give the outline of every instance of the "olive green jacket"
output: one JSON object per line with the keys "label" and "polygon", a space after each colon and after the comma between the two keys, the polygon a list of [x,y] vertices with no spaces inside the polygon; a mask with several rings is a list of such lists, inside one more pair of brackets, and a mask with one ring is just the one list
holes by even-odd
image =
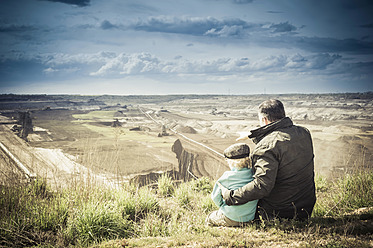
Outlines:
{"label": "olive green jacket", "polygon": [[311,214],[316,200],[314,178],[314,158],[312,140],[309,131],[305,128],[294,125],[290,118],[286,117],[282,119],[252,131],[250,137],[256,145],[251,155],[252,159],[253,169],[255,172],[253,181],[238,189],[229,191],[223,197],[227,205],[238,205],[243,204],[249,201],[260,199],[258,203],[258,210],[259,214],[265,217],[271,218],[275,216],[283,218],[308,218]]}

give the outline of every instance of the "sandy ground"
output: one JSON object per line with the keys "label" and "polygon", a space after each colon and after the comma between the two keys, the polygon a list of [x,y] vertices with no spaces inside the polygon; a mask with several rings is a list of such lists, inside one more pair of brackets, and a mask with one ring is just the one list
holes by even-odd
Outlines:
{"label": "sandy ground", "polygon": [[[59,109],[47,111],[37,110],[33,111],[34,133],[30,135],[28,143],[17,137],[10,129],[12,120],[8,118],[0,117],[0,141],[32,171],[47,178],[57,186],[72,180],[88,180],[93,177],[110,185],[116,185],[137,174],[159,171],[164,171],[177,168],[178,162],[171,148],[175,140],[183,137],[171,132],[171,128],[184,136],[201,144],[200,146],[186,142],[185,146],[200,156],[215,157],[235,141],[238,136],[237,132],[248,131],[258,127],[256,109],[262,98],[249,101],[244,97],[212,97],[200,99],[177,99],[159,104],[142,104],[140,110],[137,105],[126,108],[116,107],[99,111],[76,111]],[[326,176],[336,175],[357,168],[372,168],[373,141],[372,143],[373,131],[370,116],[373,112],[373,100],[365,100],[337,101],[325,99],[308,101],[287,96],[283,99],[288,116],[297,124],[304,126],[310,130],[314,140],[315,160],[315,171]],[[3,153],[0,158],[2,171],[14,171],[14,167]],[[214,170],[216,160],[207,158],[203,167]],[[167,128],[169,135],[158,138],[162,125]],[[116,129],[110,126],[116,118],[123,126]],[[220,171],[208,171],[210,176],[220,177]],[[246,140],[250,147],[255,147],[251,140]],[[130,131],[133,127],[137,131]]]}
{"label": "sandy ground", "polygon": [[[329,177],[360,168],[373,168],[373,140],[372,125],[370,121],[364,120],[336,120],[346,115],[345,109],[333,109],[329,113],[334,116],[330,121],[315,121],[300,119],[293,120],[296,125],[300,125],[309,129],[313,138],[315,157],[315,171],[320,174]],[[196,132],[185,134],[189,137],[206,144],[221,152],[230,144],[236,142],[235,140],[238,136],[237,132],[245,131],[249,131],[258,127],[258,120],[254,118],[248,119],[241,115],[232,116],[228,115],[218,117],[214,116],[210,119],[208,113],[192,113],[178,109],[178,112],[174,112],[162,114],[164,123],[168,119],[170,123],[180,129],[184,126],[192,127]],[[296,116],[300,110],[291,107],[288,112],[289,116]],[[252,149],[254,145],[249,139],[246,141]],[[326,111],[323,107],[320,111]]]}
{"label": "sandy ground", "polygon": [[[26,142],[15,135],[10,129],[10,125],[0,125],[0,141],[15,158],[27,168],[25,169],[35,175],[45,178],[53,188],[65,187],[67,183],[76,180],[82,180],[86,181],[90,180],[108,185],[109,186],[114,187],[125,181],[129,179],[125,177],[119,177],[110,173],[101,174],[93,172],[92,170],[76,162],[76,158],[71,155],[65,153],[60,149],[49,149],[29,146]],[[0,149],[0,183],[5,184],[13,181],[14,180],[27,180],[24,171],[16,165],[14,161],[4,151]]]}

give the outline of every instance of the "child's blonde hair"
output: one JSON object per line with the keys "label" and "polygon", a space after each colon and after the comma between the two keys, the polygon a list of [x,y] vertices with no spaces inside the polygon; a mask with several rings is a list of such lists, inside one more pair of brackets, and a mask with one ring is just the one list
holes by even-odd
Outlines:
{"label": "child's blonde hair", "polygon": [[227,162],[229,166],[231,169],[234,168],[240,169],[243,168],[250,168],[251,166],[251,161],[250,157],[244,157],[246,158],[236,159],[227,159]]}

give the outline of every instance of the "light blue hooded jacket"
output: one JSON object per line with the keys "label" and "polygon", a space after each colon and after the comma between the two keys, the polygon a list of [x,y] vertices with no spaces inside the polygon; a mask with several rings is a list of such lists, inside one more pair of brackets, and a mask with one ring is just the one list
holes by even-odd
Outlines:
{"label": "light blue hooded jacket", "polygon": [[[254,219],[258,200],[250,201],[242,205],[236,205],[228,206],[223,199],[221,193],[219,186],[216,183],[212,192],[211,197],[214,202],[219,208],[225,216],[234,221],[241,222],[246,222],[250,221]],[[253,180],[253,176],[252,169],[244,168],[238,170],[234,168],[230,171],[226,171],[217,181],[221,183],[225,187],[230,190],[232,190],[240,188]]]}

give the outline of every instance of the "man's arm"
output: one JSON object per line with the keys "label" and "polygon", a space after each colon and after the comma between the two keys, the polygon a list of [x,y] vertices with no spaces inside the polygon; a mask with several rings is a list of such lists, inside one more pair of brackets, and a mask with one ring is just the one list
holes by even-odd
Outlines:
{"label": "man's arm", "polygon": [[222,196],[223,194],[221,188],[222,187],[225,189],[223,190],[228,190],[225,187],[220,184],[221,183],[217,181],[215,185],[214,186],[213,190],[211,194],[211,198],[216,205],[217,207],[221,207],[224,203]]}
{"label": "man's arm", "polygon": [[277,173],[279,163],[273,150],[263,149],[256,149],[255,153],[253,156],[255,162],[254,167],[255,169],[254,180],[239,189],[233,190],[222,191],[223,198],[227,205],[240,205],[248,202],[249,201],[260,199],[264,197],[269,195],[275,184]]}

